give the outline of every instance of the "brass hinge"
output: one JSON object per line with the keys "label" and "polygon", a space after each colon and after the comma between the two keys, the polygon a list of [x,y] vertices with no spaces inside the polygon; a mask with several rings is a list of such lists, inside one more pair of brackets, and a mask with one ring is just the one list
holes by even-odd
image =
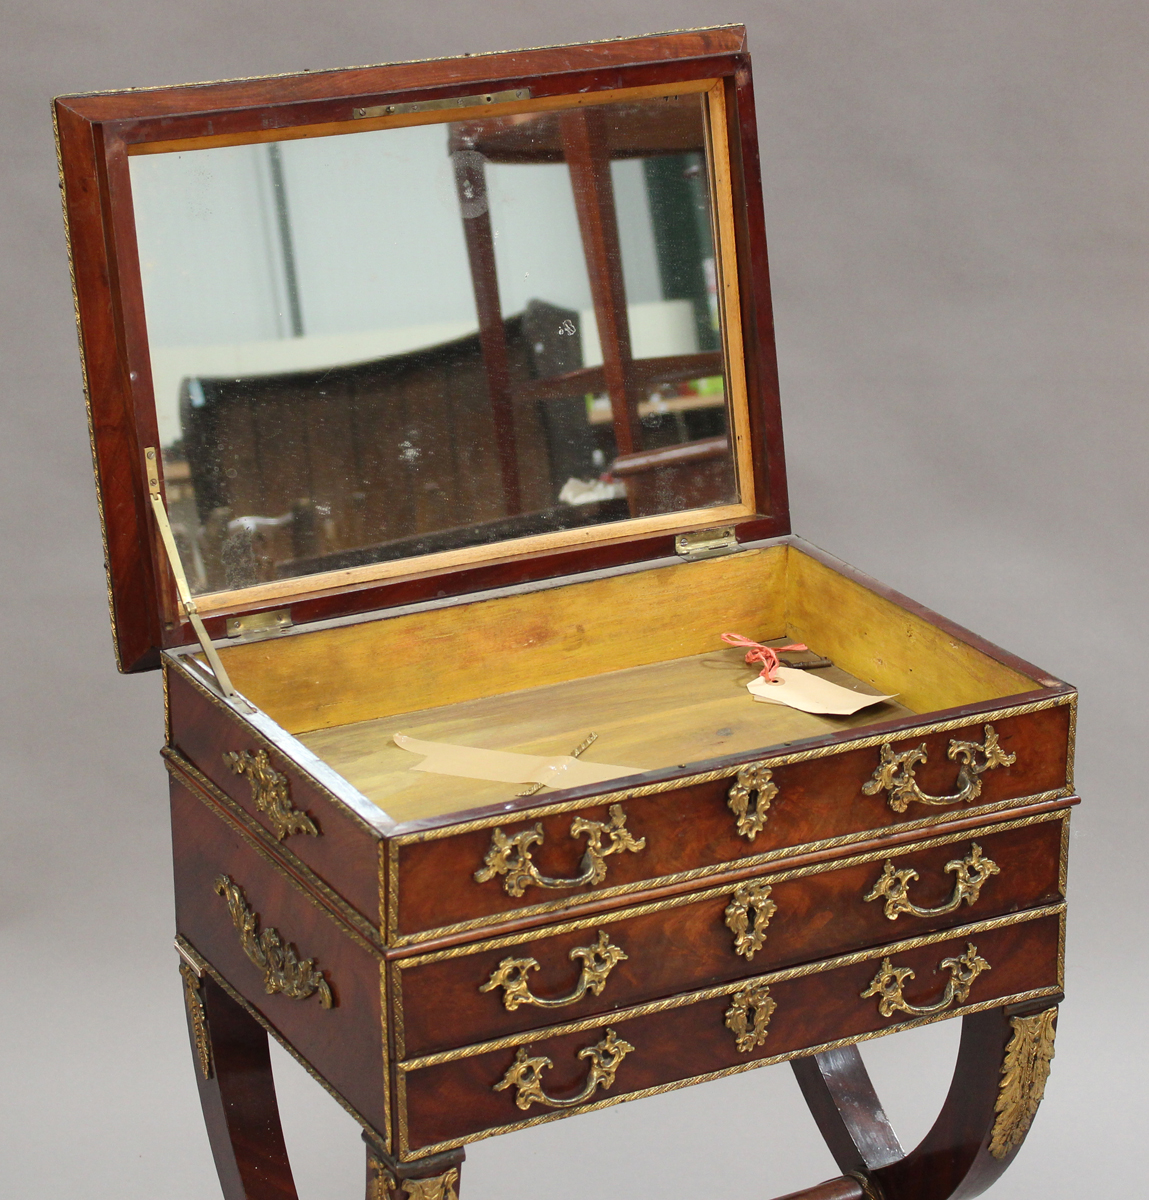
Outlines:
{"label": "brass hinge", "polygon": [[166,508],[160,492],[157,448],[149,447],[145,451],[145,460],[149,498],[161,538],[175,582],[179,601],[190,622],[223,694],[246,711],[255,711],[236,691],[197,610],[178,551]]}
{"label": "brass hinge", "polygon": [[677,535],[675,541],[675,552],[686,561],[694,561],[738,552],[739,547],[734,526],[698,531]]}
{"label": "brass hinge", "polygon": [[499,92],[422,101],[353,108],[352,115],[355,119],[371,118],[394,115],[419,113],[447,109],[458,109],[480,107],[485,105],[530,99],[531,93],[529,87]]}
{"label": "brass hinge", "polygon": [[249,640],[256,640],[271,636],[291,627],[293,623],[288,608],[247,614],[238,617],[228,618],[226,622],[226,629],[228,638],[243,637]]}

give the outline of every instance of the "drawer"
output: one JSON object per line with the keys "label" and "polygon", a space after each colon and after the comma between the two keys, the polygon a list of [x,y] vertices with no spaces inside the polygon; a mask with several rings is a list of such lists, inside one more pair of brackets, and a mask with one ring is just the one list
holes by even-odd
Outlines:
{"label": "drawer", "polygon": [[1067,847],[1068,809],[787,871],[773,872],[552,927],[397,960],[389,965],[399,1012],[396,1054],[402,1059],[619,1009],[649,1000],[921,934],[1053,903],[1063,898],[1064,851]]}
{"label": "drawer", "polygon": [[317,874],[372,926],[380,924],[378,834],[288,757],[187,674],[186,669],[165,665],[170,750],[184,765],[189,764],[265,831],[271,844],[286,857],[294,857]]}
{"label": "drawer", "polygon": [[467,931],[508,920],[547,914],[650,888],[759,864],[798,850],[843,845],[898,830],[924,829],[949,819],[986,817],[1020,799],[1066,794],[1072,709],[1068,697],[1058,697],[1035,709],[1033,705],[989,715],[977,722],[926,725],[888,740],[876,737],[770,756],[748,766],[735,764],[701,775],[543,805],[397,836],[389,845],[388,942],[396,946]]}
{"label": "drawer", "polygon": [[493,1134],[697,1082],[965,1012],[1057,993],[1061,988],[1062,905],[1030,914],[1007,916],[940,935],[894,943],[862,953],[766,974],[603,1016],[399,1063],[397,1092],[400,1158],[416,1158]]}
{"label": "drawer", "polygon": [[386,1078],[387,1051],[383,1022],[380,954],[331,915],[252,843],[206,794],[172,778],[171,795],[177,933],[328,1082],[348,1108],[378,1131],[388,1129],[389,1100]]}

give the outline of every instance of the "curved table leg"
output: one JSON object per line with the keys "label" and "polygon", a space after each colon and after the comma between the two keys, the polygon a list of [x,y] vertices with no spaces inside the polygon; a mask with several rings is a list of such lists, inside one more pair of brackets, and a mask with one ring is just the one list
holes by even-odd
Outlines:
{"label": "curved table leg", "polygon": [[[792,1065],[812,1114],[839,1166],[848,1175],[819,1187],[844,1186],[852,1176],[865,1194],[883,1200],[964,1200],[979,1195],[1001,1175],[1022,1143],[1041,1100],[1052,1054],[1057,1007],[1047,999],[965,1016],[954,1078],[938,1119],[918,1147],[904,1155],[876,1096],[856,1046],[793,1061]],[[797,1194],[814,1200],[819,1189]]]}
{"label": "curved table leg", "polygon": [[186,962],[180,965],[201,1104],[208,1136],[225,1200],[298,1200],[280,1122],[266,1031],[208,975],[199,976]]}
{"label": "curved table leg", "polygon": [[[200,973],[187,958],[180,964],[191,1042],[203,1114],[224,1200],[298,1200],[281,1126],[266,1030],[207,973]],[[369,1131],[363,1133],[367,1148],[366,1200],[458,1200],[459,1169],[466,1155],[462,1149],[401,1165],[390,1158]]]}
{"label": "curved table leg", "polygon": [[866,1173],[902,1160],[904,1153],[880,1103],[856,1045],[850,1045],[805,1058],[793,1060],[791,1065],[808,1106],[838,1166],[845,1172]]}

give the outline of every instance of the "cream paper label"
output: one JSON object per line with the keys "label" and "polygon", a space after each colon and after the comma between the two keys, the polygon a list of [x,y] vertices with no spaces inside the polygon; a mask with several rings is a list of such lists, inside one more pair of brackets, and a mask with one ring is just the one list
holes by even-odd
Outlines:
{"label": "cream paper label", "polygon": [[787,706],[812,714],[829,715],[850,715],[864,708],[890,700],[893,696],[864,694],[840,686],[806,671],[779,666],[776,670],[779,682],[773,683],[759,676],[746,685],[755,700]]}
{"label": "cream paper label", "polygon": [[552,788],[566,788],[601,783],[624,776],[642,773],[641,769],[590,762],[568,755],[540,756],[511,752],[490,750],[418,739],[396,732],[392,737],[397,746],[412,753],[426,756],[422,762],[414,765],[409,769],[466,778],[511,783],[533,783]]}

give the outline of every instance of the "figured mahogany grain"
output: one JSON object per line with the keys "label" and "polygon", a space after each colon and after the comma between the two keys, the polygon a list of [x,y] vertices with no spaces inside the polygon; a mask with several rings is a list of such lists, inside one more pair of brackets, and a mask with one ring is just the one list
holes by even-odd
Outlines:
{"label": "figured mahogany grain", "polygon": [[[876,958],[768,985],[775,1006],[764,1044],[745,1054],[739,1051],[724,1019],[732,999],[726,995],[632,1018],[607,1014],[591,1029],[548,1038],[544,1030],[526,1046],[529,1056],[547,1056],[554,1065],[543,1072],[543,1091],[558,1099],[577,1095],[587,1079],[588,1063],[577,1052],[599,1043],[608,1027],[636,1048],[622,1060],[610,1091],[599,1091],[594,1100],[610,1099],[847,1038],[895,1030],[914,1018],[899,1014],[883,1019],[873,998],[861,999],[880,967],[881,953]],[[516,1108],[515,1089],[493,1090],[515,1061],[515,1048],[503,1048],[406,1072],[406,1090],[410,1149],[471,1137],[553,1111],[534,1104],[527,1111]],[[1051,916],[962,937],[942,940],[894,955],[895,964],[916,972],[903,988],[907,1001],[920,1006],[938,1001],[949,973],[938,968],[943,959],[964,953],[970,940],[991,966],[973,984],[968,1003],[978,1004],[1058,984],[1060,918]]]}
{"label": "figured mahogany grain", "polygon": [[235,774],[225,758],[225,753],[267,751],[272,768],[287,777],[290,800],[295,808],[309,815],[319,832],[317,836],[304,833],[289,834],[280,844],[313,870],[342,898],[375,925],[380,919],[378,836],[316,785],[288,757],[266,747],[233,712],[207,696],[201,686],[192,682],[181,669],[167,668],[171,745],[275,838],[274,825],[254,801],[249,776]]}
{"label": "figured mahogany grain", "polygon": [[[777,906],[766,929],[765,943],[750,959],[738,954],[724,914],[737,889],[729,884],[714,896],[631,916],[625,909],[591,918],[578,929],[548,935],[545,927],[528,940],[408,966],[400,959],[391,969],[403,1011],[404,1043],[398,1053],[413,1057],[609,1011],[665,996],[928,933],[1058,901],[1062,820],[1056,819],[996,834],[991,827],[932,848],[902,847],[888,855],[897,869],[914,868],[921,876],[910,885],[910,898],[921,907],[941,906],[953,895],[954,875],[944,871],[946,863],[964,857],[975,841],[1002,872],[988,879],[977,902],[933,918],[903,914],[893,921],[885,917],[883,901],[864,901],[887,857],[773,883],[770,873],[756,878],[771,885],[768,899]],[[502,988],[481,992],[504,959],[535,958],[540,968],[528,972],[532,994],[547,999],[569,996],[578,984],[583,963],[570,957],[571,950],[595,945],[600,930],[628,956],[612,968],[601,992],[554,1010],[526,1004],[507,1010]]]}
{"label": "figured mahogany grain", "polygon": [[189,1028],[203,1115],[224,1200],[296,1200],[297,1195],[282,1132],[266,1031],[207,974],[199,980],[198,991],[203,1007],[212,1074],[205,1079],[199,1067],[194,1029]]}
{"label": "figured mahogany grain", "polygon": [[[375,1130],[387,1130],[388,1122],[379,964],[377,959],[251,847],[202,793],[195,792],[172,779],[171,794],[177,931],[288,1041]],[[318,993],[302,1000],[266,991],[263,971],[247,957],[224,898],[215,892],[215,880],[224,873],[243,889],[248,905],[258,916],[257,934],[275,927],[283,941],[293,943],[300,959],[312,959],[332,988],[334,1007],[322,1009]]]}
{"label": "figured mahogany grain", "polygon": [[[739,835],[727,801],[730,778],[620,801],[631,836],[647,840],[642,852],[622,852],[609,857],[604,888],[649,881],[778,849],[868,830],[890,830],[906,822],[945,813],[960,814],[967,805],[933,807],[913,804],[904,815],[891,810],[885,792],[871,797],[861,791],[879,764],[879,749],[872,746],[778,767],[772,778],[779,792],[771,803],[767,824],[752,842]],[[399,846],[397,930],[404,936],[480,917],[504,915],[561,897],[572,907],[595,900],[600,889],[585,886],[564,894],[529,886],[522,897],[509,896],[500,877],[478,884],[473,879],[491,845],[494,826]],[[920,786],[938,795],[953,789],[958,768],[945,755],[951,739],[982,741],[986,722],[993,724],[1005,752],[1018,755],[1015,764],[984,772],[977,806],[1053,791],[1066,786],[1068,706],[1058,706],[1036,712],[974,724],[950,731],[892,739],[896,751],[925,743],[929,760],[917,770]],[[541,873],[556,878],[577,876],[586,840],[570,836],[574,816],[609,822],[608,805],[592,806],[575,813],[546,814],[525,821],[510,814],[499,826],[508,836],[540,824],[544,841],[530,850]]]}
{"label": "figured mahogany grain", "polygon": [[102,131],[65,106],[57,104],[56,115],[84,374],[84,385],[88,403],[94,466],[102,515],[111,614],[118,666],[123,672],[156,667],[161,636],[153,560],[149,544],[151,536],[133,398],[122,345],[122,302],[110,250],[107,178]]}

